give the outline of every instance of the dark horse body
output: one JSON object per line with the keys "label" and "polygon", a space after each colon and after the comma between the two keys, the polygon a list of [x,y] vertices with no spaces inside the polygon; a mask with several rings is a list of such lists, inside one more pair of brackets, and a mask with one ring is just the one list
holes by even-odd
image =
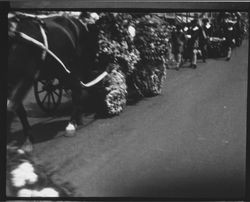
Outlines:
{"label": "dark horse body", "polygon": [[[24,134],[26,139],[24,145],[26,150],[31,150],[32,136],[30,132],[30,128],[25,110],[23,106],[22,102],[28,92],[32,86],[35,79],[40,76],[47,76],[44,78],[58,78],[65,88],[71,89],[72,93],[73,111],[69,123],[70,124],[75,126],[79,124],[81,107],[81,96],[83,92],[87,93],[87,88],[83,89],[79,81],[87,79],[86,74],[87,76],[91,68],[94,64],[93,59],[95,43],[94,35],[89,32],[86,26],[77,19],[69,16],[57,16],[45,18],[41,20],[36,18],[16,15],[9,20],[9,46],[8,69],[8,102],[7,107],[9,128],[15,112],[22,122]],[[27,40],[20,38],[19,33],[23,33],[31,37],[44,44],[45,44],[44,38],[41,32],[41,29],[45,30],[49,49],[56,55],[71,72],[72,73],[67,73],[57,61],[43,50]],[[46,58],[43,58],[42,54],[46,54]]]}

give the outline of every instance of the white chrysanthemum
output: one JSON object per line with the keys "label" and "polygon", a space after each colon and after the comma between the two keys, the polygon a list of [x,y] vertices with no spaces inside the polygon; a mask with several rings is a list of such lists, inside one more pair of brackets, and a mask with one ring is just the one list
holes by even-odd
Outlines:
{"label": "white chrysanthemum", "polygon": [[32,193],[32,196],[35,197],[59,197],[59,194],[55,189],[51,188],[45,188],[39,191],[34,190]]}
{"label": "white chrysanthemum", "polygon": [[17,196],[18,197],[32,197],[32,190],[28,189],[22,189],[18,191]]}
{"label": "white chrysanthemum", "polygon": [[125,91],[123,92],[117,89],[115,89],[110,92],[109,93],[106,98],[106,102],[108,109],[109,113],[112,114],[119,114],[123,109],[124,105],[126,105],[126,101],[125,97],[124,97],[126,93]]}
{"label": "white chrysanthemum", "polygon": [[45,188],[41,190],[40,191],[27,189],[23,189],[19,190],[17,196],[20,197],[59,197],[59,194],[55,189],[51,188]]}
{"label": "white chrysanthemum", "polygon": [[12,178],[12,182],[15,187],[21,187],[25,185],[27,181],[28,184],[32,184],[36,182],[38,178],[37,174],[34,173],[34,167],[28,162],[24,162],[11,172]]}
{"label": "white chrysanthemum", "polygon": [[99,15],[97,13],[93,12],[94,13],[90,13],[90,17],[94,19],[94,20],[98,20],[99,19]]}
{"label": "white chrysanthemum", "polygon": [[133,38],[135,37],[136,31],[134,27],[133,26],[129,26],[128,29],[128,31]]}
{"label": "white chrysanthemum", "polygon": [[77,11],[70,11],[69,14],[73,16],[78,17],[81,15],[81,12]]}
{"label": "white chrysanthemum", "polygon": [[212,26],[208,23],[206,25],[207,30],[208,29]]}
{"label": "white chrysanthemum", "polygon": [[104,84],[105,86],[106,96],[104,101],[105,103],[105,109],[108,115],[116,115],[120,113],[122,111],[126,104],[127,87],[125,78],[121,71],[114,69],[112,71],[105,80]]}

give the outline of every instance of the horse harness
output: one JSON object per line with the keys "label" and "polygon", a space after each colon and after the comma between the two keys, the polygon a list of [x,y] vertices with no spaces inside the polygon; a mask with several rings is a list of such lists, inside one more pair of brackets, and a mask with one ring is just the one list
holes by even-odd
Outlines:
{"label": "horse harness", "polygon": [[[48,54],[53,57],[68,74],[71,74],[71,72],[60,59],[61,58],[58,58],[56,54],[51,51],[48,46],[48,41],[46,33],[46,29],[45,24],[43,20],[37,16],[29,14],[21,13],[17,13],[20,15],[37,21],[38,22],[40,31],[42,36],[43,42],[41,42],[34,38],[22,32],[16,31],[17,27],[17,25],[13,24],[8,33],[10,37],[18,38],[26,41],[42,49],[43,51],[41,55],[41,59],[44,61],[47,55]],[[98,76],[93,80],[87,83],[82,83],[84,82],[80,81],[81,86],[85,88],[87,87],[91,87],[95,85],[105,78],[108,74],[108,73],[109,72],[105,71],[103,73]],[[18,21],[17,17],[12,15],[13,16],[8,16],[9,20],[10,18],[14,18]],[[79,19],[81,21],[79,21],[81,25],[85,24]],[[77,36],[79,36],[78,29],[77,31]],[[76,25],[70,20],[72,24]],[[84,27],[86,30],[86,25]],[[59,16],[63,16],[61,15],[56,15]],[[48,18],[51,16],[47,16]],[[52,17],[55,16],[54,14]]]}

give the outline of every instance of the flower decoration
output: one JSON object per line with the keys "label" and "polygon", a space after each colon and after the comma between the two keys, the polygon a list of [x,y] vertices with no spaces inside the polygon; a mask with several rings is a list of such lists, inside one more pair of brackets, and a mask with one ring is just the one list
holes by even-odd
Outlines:
{"label": "flower decoration", "polygon": [[7,156],[6,179],[6,184],[7,196],[20,197],[56,197],[71,196],[73,192],[71,188],[67,185],[65,183],[61,183],[55,182],[52,178],[51,174],[41,165],[35,162],[31,154],[12,146],[7,148]]}

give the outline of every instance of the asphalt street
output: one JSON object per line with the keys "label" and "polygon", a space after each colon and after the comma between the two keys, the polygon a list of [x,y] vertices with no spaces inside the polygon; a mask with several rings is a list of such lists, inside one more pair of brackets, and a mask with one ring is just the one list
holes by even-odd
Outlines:
{"label": "asphalt street", "polygon": [[[246,128],[248,57],[248,41],[245,41],[241,47],[234,49],[231,61],[226,62],[224,58],[216,59],[208,59],[206,63],[199,62],[197,69],[190,69],[186,63],[179,71],[169,68],[162,95],[150,98],[146,98],[133,104],[128,105],[120,115],[112,118],[96,118],[93,113],[86,112],[83,116],[84,125],[79,129],[74,137],[65,137],[63,131],[66,125],[71,106],[70,102],[65,99],[58,112],[53,116],[48,116],[41,111],[35,103],[32,91],[25,102],[35,138],[34,156],[42,163],[56,170],[53,177],[69,183],[75,188],[76,196],[87,197],[134,197],[205,198],[209,199],[242,198],[245,192]],[[17,120],[13,125],[12,130],[15,137],[20,136],[20,125]]]}

